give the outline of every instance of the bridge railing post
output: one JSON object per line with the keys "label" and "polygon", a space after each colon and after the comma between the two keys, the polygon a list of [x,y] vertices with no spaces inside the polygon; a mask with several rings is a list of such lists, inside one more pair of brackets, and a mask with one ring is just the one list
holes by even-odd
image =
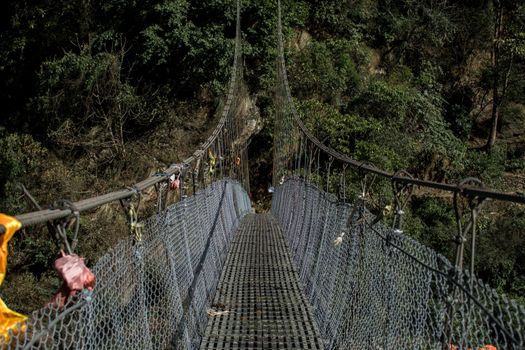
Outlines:
{"label": "bridge railing post", "polygon": [[[466,287],[472,292],[473,275],[475,267],[476,229],[478,215],[482,208],[486,198],[475,196],[471,196],[462,191],[466,187],[477,187],[482,188],[483,184],[479,179],[473,178],[467,178],[458,183],[456,192],[454,192],[453,203],[457,228],[456,235],[453,240],[456,246],[455,260],[454,265],[449,275],[449,294],[446,299],[448,304],[445,320],[444,331],[442,343],[443,349],[448,350],[452,345],[454,341],[454,329],[455,315],[457,310],[456,305],[465,303],[464,296],[458,289],[457,285],[463,283],[462,275],[464,270],[464,264],[465,246],[467,242],[469,233],[471,237],[470,276],[470,285]],[[468,317],[465,314],[461,321],[464,323]],[[464,213],[468,211],[468,215]],[[461,343],[457,345],[463,346]],[[465,198],[467,203],[465,204]]]}
{"label": "bridge railing post", "polygon": [[394,214],[391,229],[386,231],[385,252],[385,263],[383,268],[385,288],[386,292],[385,298],[386,308],[386,316],[383,334],[384,348],[387,349],[392,348],[391,339],[393,337],[392,326],[392,304],[393,294],[396,289],[394,285],[394,263],[391,261],[393,253],[391,243],[395,236],[403,235],[402,224],[406,209],[414,190],[414,186],[409,183],[402,183],[396,180],[398,177],[413,178],[406,170],[400,170],[393,175],[391,181],[394,200]]}

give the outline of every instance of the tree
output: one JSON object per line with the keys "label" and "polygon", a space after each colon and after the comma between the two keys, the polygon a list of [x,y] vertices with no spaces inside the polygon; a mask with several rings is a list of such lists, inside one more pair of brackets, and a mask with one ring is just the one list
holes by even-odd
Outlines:
{"label": "tree", "polygon": [[125,141],[127,135],[144,126],[153,125],[162,117],[150,106],[145,98],[137,94],[136,89],[127,82],[122,71],[122,63],[125,53],[124,48],[108,52],[92,54],[89,47],[83,47],[79,53],[68,52],[61,58],[44,62],[38,76],[40,82],[39,95],[33,99],[34,110],[38,112],[47,127],[46,134],[53,145],[72,151],[78,151],[90,154],[101,163],[110,162],[125,153]]}
{"label": "tree", "polygon": [[395,63],[401,63],[416,69],[422,61],[440,54],[439,48],[452,39],[456,29],[451,16],[455,9],[448,0],[378,0],[378,10],[377,25],[375,37],[376,45],[382,48],[381,61],[389,60]]}
{"label": "tree", "polygon": [[524,54],[525,48],[525,26],[524,17],[525,6],[517,4],[515,1],[497,0],[492,0],[492,5],[493,33],[491,49],[491,86],[492,92],[491,115],[491,124],[486,147],[489,151],[495,144],[500,120],[500,108],[506,96],[511,80],[511,74],[515,64],[516,56]]}

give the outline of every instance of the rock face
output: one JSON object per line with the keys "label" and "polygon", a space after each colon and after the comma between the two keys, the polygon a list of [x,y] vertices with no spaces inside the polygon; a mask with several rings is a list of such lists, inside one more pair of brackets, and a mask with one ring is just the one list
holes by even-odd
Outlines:
{"label": "rock face", "polygon": [[238,139],[234,141],[234,146],[245,144],[250,137],[260,132],[263,126],[260,111],[256,104],[256,99],[249,96],[247,96],[242,99],[238,113],[237,117],[241,131],[240,135]]}
{"label": "rock face", "polygon": [[293,37],[289,43],[289,44],[294,50],[299,51],[303,50],[312,40],[312,36],[306,31],[302,30],[295,30]]}

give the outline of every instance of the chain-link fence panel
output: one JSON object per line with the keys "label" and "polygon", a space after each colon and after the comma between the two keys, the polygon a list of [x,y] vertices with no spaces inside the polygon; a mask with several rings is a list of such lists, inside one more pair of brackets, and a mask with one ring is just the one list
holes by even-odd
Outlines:
{"label": "chain-link fence panel", "polygon": [[524,349],[525,308],[499,294],[474,276],[464,271],[459,271],[444,257],[400,232],[379,223],[370,225],[374,218],[363,205],[355,208],[340,202],[332,195],[321,190],[297,177],[286,180],[275,192],[272,203],[272,213],[281,223],[307,296],[314,308],[314,313],[327,349],[481,349],[485,350]]}
{"label": "chain-link fence panel", "polygon": [[240,221],[252,208],[246,192],[237,181],[222,180],[214,183],[205,189],[169,207],[163,212],[144,221],[144,232],[140,240],[130,237],[122,241],[99,260],[92,270],[97,279],[94,292],[85,291],[70,300],[61,308],[49,305],[33,313],[25,324],[16,331],[11,333],[7,341],[1,345],[5,349],[198,349],[207,321],[207,310],[213,299],[219,278],[229,247]]}

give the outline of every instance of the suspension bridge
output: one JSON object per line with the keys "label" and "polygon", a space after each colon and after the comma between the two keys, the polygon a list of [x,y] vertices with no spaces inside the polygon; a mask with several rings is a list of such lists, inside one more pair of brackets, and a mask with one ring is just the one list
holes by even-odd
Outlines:
{"label": "suspension bridge", "polygon": [[[525,308],[497,292],[475,277],[473,266],[464,266],[465,254],[475,254],[477,214],[487,199],[525,204],[525,196],[486,189],[476,179],[467,179],[458,184],[436,183],[413,178],[406,172],[388,173],[370,164],[355,161],[322,144],[304,125],[295,108],[287,78],[280,3],[276,26],[278,53],[275,103],[277,114],[274,130],[273,195],[271,213],[254,214],[249,200],[248,129],[240,107],[243,75],[240,1],[237,1],[237,15],[234,62],[227,96],[218,125],[210,136],[189,159],[126,189],[74,203],[66,201],[57,202],[53,208],[14,216],[1,216],[2,250],[7,253],[7,242],[18,228],[46,222],[62,243],[65,261],[56,268],[65,280],[63,297],[26,317],[11,311],[2,303],[2,349],[449,349],[524,349]],[[402,217],[415,186],[453,194],[458,226],[456,259],[452,261],[412,239],[402,231]],[[120,200],[132,233],[108,252],[89,271],[75,252],[75,237],[66,228],[78,226],[80,214]],[[375,184],[384,181],[393,187],[393,225],[387,225],[380,214],[375,216],[369,209],[369,199]],[[156,214],[143,220],[138,219],[142,191],[154,186],[157,194]],[[167,192],[178,191],[180,200],[169,204]],[[356,195],[350,194],[350,180],[358,190]],[[1,269],[3,280],[6,262],[4,253]]]}

